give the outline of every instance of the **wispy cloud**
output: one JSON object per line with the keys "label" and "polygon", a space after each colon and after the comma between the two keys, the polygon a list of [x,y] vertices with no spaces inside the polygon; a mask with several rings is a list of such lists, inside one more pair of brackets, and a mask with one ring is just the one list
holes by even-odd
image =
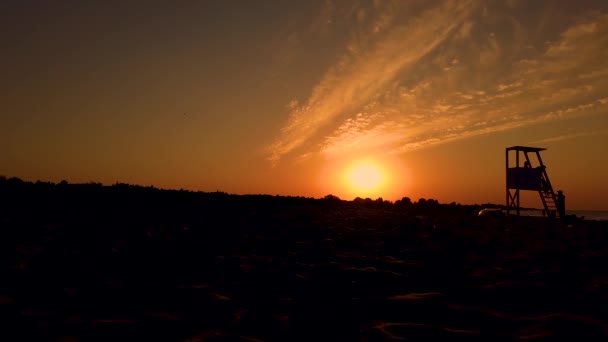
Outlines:
{"label": "wispy cloud", "polygon": [[439,6],[422,11],[403,20],[395,14],[395,6],[376,12],[373,20],[369,11],[364,14],[368,25],[352,38],[348,51],[330,68],[305,102],[292,104],[287,122],[274,142],[268,149],[268,157],[274,164],[298,149],[304,150],[297,154],[320,153],[329,158],[365,152],[400,153],[485,134],[490,134],[536,124],[597,114],[606,110],[608,82],[604,74],[608,67],[608,15],[599,13],[572,21],[549,39],[542,35],[524,34],[536,29],[522,23],[515,17],[505,15],[502,8],[494,8],[484,3],[447,1]]}
{"label": "wispy cloud", "polygon": [[[306,103],[292,110],[286,125],[282,129],[280,135],[268,149],[271,162],[278,162],[282,156],[290,152],[311,138],[326,124],[350,110],[355,110],[376,99],[388,84],[397,77],[399,73],[413,66],[419,60],[430,52],[448,37],[450,33],[462,23],[472,8],[471,3],[464,2],[449,2],[439,7],[428,10],[407,24],[397,26],[383,33],[382,37],[367,43],[366,50],[354,49],[343,57],[327,73],[323,79],[315,88]],[[371,34],[376,33],[392,20],[389,12],[379,14],[379,18],[370,28]]]}

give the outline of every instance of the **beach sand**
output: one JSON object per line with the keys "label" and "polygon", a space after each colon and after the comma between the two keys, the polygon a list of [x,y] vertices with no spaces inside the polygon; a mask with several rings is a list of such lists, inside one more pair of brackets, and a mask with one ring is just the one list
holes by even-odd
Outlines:
{"label": "beach sand", "polygon": [[435,340],[500,341],[606,340],[608,333],[608,223],[584,221],[570,223],[534,217],[480,218],[471,210],[440,209],[420,211],[389,206],[358,206],[348,203],[335,205],[269,206],[249,210],[208,212],[195,219],[176,216],[169,219],[140,221],[136,219],[112,222],[64,214],[29,222],[5,214],[1,222],[3,228],[0,303],[5,341],[297,341],[330,340],[336,341]]}

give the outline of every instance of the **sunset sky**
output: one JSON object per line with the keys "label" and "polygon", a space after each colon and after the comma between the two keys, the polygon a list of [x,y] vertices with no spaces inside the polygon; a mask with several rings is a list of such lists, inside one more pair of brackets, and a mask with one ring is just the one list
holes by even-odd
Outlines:
{"label": "sunset sky", "polygon": [[[542,154],[553,186],[565,191],[568,209],[608,209],[608,1],[229,1],[7,1],[0,2],[0,175],[31,180],[114,183],[121,182],[167,188],[322,197],[330,193],[349,200],[357,196],[395,200],[405,196],[468,203],[505,202],[505,148],[514,145],[546,147]],[[537,194],[524,197],[524,204],[540,206]]]}

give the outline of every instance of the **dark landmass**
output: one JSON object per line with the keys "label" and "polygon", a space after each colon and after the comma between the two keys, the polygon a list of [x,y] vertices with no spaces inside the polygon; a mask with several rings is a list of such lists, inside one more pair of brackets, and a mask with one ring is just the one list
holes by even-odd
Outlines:
{"label": "dark landmass", "polygon": [[414,203],[406,198],[393,203],[379,199],[342,200],[330,195],[322,199],[260,195],[236,195],[165,190],[127,185],[29,183],[0,177],[0,310],[1,320],[0,341],[295,341],[379,341],[402,338],[417,341],[456,340],[479,341],[504,341],[605,340],[608,336],[608,222],[520,217],[477,217],[478,210],[492,205],[467,206],[420,199]]}

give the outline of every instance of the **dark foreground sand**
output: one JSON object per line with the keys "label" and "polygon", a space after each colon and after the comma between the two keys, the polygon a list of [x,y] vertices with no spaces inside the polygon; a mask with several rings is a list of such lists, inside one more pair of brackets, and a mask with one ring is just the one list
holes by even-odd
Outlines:
{"label": "dark foreground sand", "polygon": [[177,218],[160,222],[129,221],[100,224],[95,216],[87,221],[53,216],[44,222],[23,224],[12,218],[3,219],[0,284],[1,340],[74,341],[308,341],[320,340],[353,341],[411,340],[416,341],[499,341],[608,340],[608,227],[602,222],[580,222],[569,225],[559,221],[532,218],[480,219],[474,216],[440,211],[421,214],[393,207],[335,206],[292,207],[209,214],[187,223]]}

